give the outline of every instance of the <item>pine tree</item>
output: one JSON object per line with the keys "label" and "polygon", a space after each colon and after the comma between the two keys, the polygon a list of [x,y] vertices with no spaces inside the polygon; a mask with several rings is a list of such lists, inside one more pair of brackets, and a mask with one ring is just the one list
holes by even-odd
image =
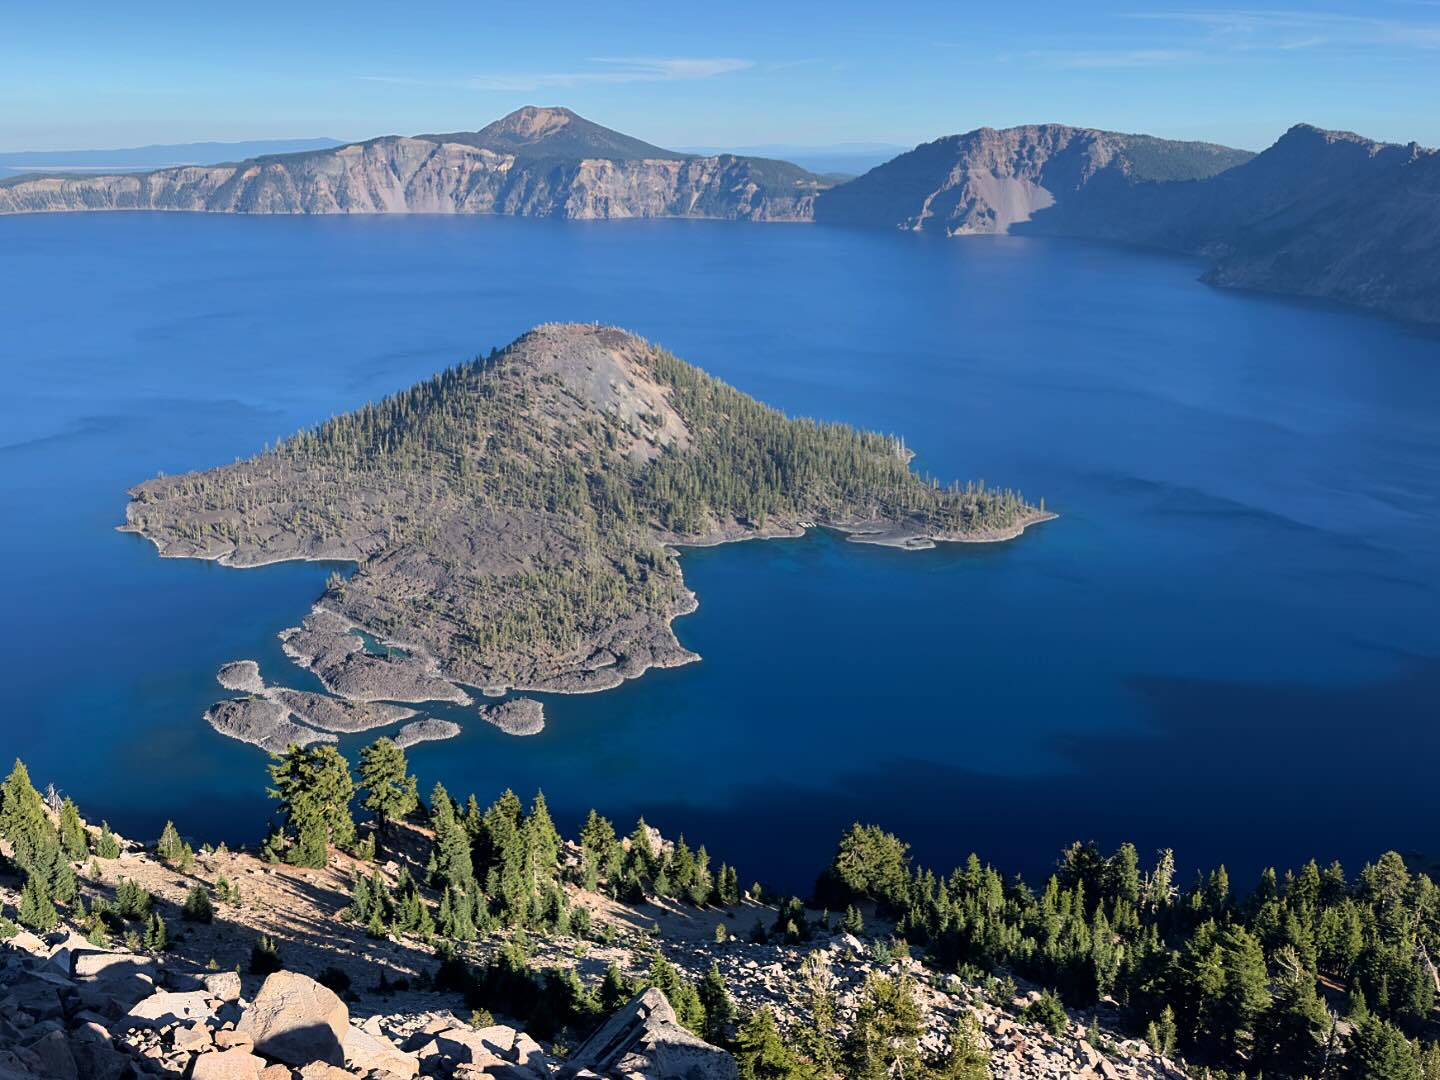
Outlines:
{"label": "pine tree", "polygon": [[416,778],[409,774],[404,750],[388,737],[383,737],[361,750],[358,774],[359,785],[366,793],[361,806],[375,813],[379,832],[383,835],[390,821],[402,819],[416,809],[419,803]]}
{"label": "pine tree", "polygon": [[524,840],[529,874],[534,887],[538,889],[554,880],[556,869],[558,865],[561,840],[549,812],[543,792],[537,792],[531,810],[524,823]]}
{"label": "pine tree", "polygon": [[59,820],[60,845],[67,861],[76,862],[84,859],[88,853],[88,848],[85,829],[76,805],[72,799],[66,797],[62,803]]}
{"label": "pine tree", "polygon": [[812,1080],[815,1071],[801,1061],[781,1036],[773,1013],[767,1006],[756,1011],[740,1026],[735,1039],[735,1060],[740,1080]]}
{"label": "pine tree", "polygon": [[262,935],[253,943],[250,956],[249,969],[252,974],[267,975],[281,970],[284,966],[275,940],[267,935]]}
{"label": "pine tree", "polygon": [[120,856],[119,842],[110,828],[107,821],[102,821],[101,831],[96,841],[94,854],[99,858],[106,859],[114,859]]}
{"label": "pine tree", "polygon": [[185,845],[172,821],[167,820],[156,846],[157,853],[162,860],[173,863],[179,860]]}
{"label": "pine tree", "polygon": [[210,923],[213,919],[214,909],[208,892],[203,885],[197,884],[188,891],[182,910],[182,915],[186,920],[201,923]]}
{"label": "pine tree", "polygon": [[26,880],[21,893],[21,898],[18,906],[17,919],[22,925],[32,930],[43,933],[55,928],[59,922],[59,916],[51,899],[40,878],[32,874]]}
{"label": "pine tree", "polygon": [[859,1007],[843,1051],[844,1075],[850,1080],[875,1080],[882,1077],[919,1075],[919,1039],[923,1032],[922,1017],[914,993],[913,981],[903,975],[892,978],[872,973],[867,978]]}
{"label": "pine tree", "polygon": [[50,823],[42,797],[32,784],[26,766],[17,759],[9,776],[0,786],[0,836],[11,843],[15,864],[28,873],[45,850],[59,846],[59,839]]}
{"label": "pine tree", "polygon": [[168,928],[163,918],[157,912],[152,912],[149,920],[144,938],[144,945],[147,950],[153,953],[159,953],[164,951],[168,943]]}
{"label": "pine tree", "polygon": [[354,787],[348,766],[334,746],[327,744],[308,748],[292,745],[270,768],[272,782],[271,797],[277,799],[295,841],[287,856],[289,862],[297,866],[322,867],[327,864],[329,845],[345,849],[351,847],[355,838],[355,828],[350,808]]}
{"label": "pine tree", "polygon": [[454,804],[441,784],[437,783],[431,797],[431,827],[434,833],[434,850],[435,869],[431,882],[437,887],[454,886],[466,893],[475,881],[470,839],[463,825],[456,816]]}
{"label": "pine tree", "polygon": [[838,1009],[839,1004],[833,971],[813,953],[802,963],[801,974],[805,987],[805,1001],[810,1021],[798,1031],[798,1040],[806,1054],[822,1076],[830,1077],[837,1073],[840,1061]]}
{"label": "pine tree", "polygon": [[931,1070],[932,1080],[991,1080],[990,1055],[987,1048],[987,1042],[973,1014],[967,1013],[956,1020],[952,1028],[946,1053],[935,1069]]}
{"label": "pine tree", "polygon": [[710,1044],[722,1046],[727,1045],[730,1037],[730,1028],[735,1019],[736,1010],[724,978],[716,964],[712,962],[698,988],[698,994],[704,1017],[700,1034]]}
{"label": "pine tree", "polygon": [[1419,1058],[1414,1049],[1400,1030],[1384,1020],[1371,1016],[1356,1028],[1349,1052],[1345,1055],[1345,1074],[1355,1080],[1423,1080]]}

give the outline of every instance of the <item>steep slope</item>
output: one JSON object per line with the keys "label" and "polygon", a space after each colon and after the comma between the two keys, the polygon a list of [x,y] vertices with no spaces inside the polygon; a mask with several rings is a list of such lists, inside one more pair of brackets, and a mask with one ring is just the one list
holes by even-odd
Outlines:
{"label": "steep slope", "polygon": [[878,226],[956,235],[1003,232],[1049,208],[1079,200],[1113,202],[1138,185],[1211,176],[1249,159],[1249,153],[1205,143],[1181,142],[1055,125],[1038,125],[998,130],[987,128],[926,143],[857,179],[825,193],[816,203],[815,218],[821,222]]}
{"label": "steep slope", "polygon": [[[348,582],[336,578],[320,609],[285,637],[288,655],[315,670],[328,689],[352,700],[421,700],[457,696],[447,678],[479,687],[602,690],[648,669],[693,661],[671,632],[670,620],[694,607],[668,543],[711,543],[760,535],[796,535],[810,523],[828,524],[869,542],[924,548],[936,541],[1010,538],[1048,515],[1009,491],[936,486],[910,471],[903,444],[844,426],[788,419],[631,334],[592,325],[558,325],[532,330],[496,356],[450,370],[399,395],[321,425],[254,459],[201,473],[154,479],[134,488],[125,527],[149,537],[166,556],[215,558],[240,567],[299,557],[355,560],[361,568]],[[403,659],[376,659],[350,630],[356,626],[404,648]]]}
{"label": "steep slope", "polygon": [[525,106],[473,133],[464,132],[416,136],[429,141],[467,145],[517,157],[595,159],[626,161],[686,158],[692,156],[667,150],[594,123],[565,108]]}
{"label": "steep slope", "polygon": [[1299,124],[1259,156],[1215,146],[1047,125],[997,131],[986,129],[929,143],[819,197],[815,220],[956,235],[1008,232],[1096,239],[1160,248],[1201,256],[1212,264],[1204,279],[1215,284],[1338,301],[1387,314],[1427,322],[1440,321],[1440,154],[1414,145],[1399,146]]}
{"label": "steep slope", "polygon": [[809,220],[814,197],[829,182],[788,164],[731,155],[700,157],[666,151],[596,125],[566,110],[527,107],[477,132],[409,137],[388,136],[330,150],[260,157],[236,164],[168,169],[127,175],[18,177],[0,183],[0,213],[141,209],[249,213],[327,214],[412,212],[470,214],[486,213],[567,218],[706,217],[763,220]]}

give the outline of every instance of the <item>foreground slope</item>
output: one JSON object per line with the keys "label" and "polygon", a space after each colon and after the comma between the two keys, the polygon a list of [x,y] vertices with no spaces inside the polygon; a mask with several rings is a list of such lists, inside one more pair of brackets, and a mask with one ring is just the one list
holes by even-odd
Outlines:
{"label": "foreground slope", "polygon": [[[347,582],[338,578],[304,626],[285,634],[288,654],[314,669],[329,689],[353,700],[464,698],[446,679],[486,688],[605,689],[652,666],[671,666],[695,659],[675,639],[669,621],[695,607],[669,544],[705,544],[757,536],[795,535],[809,524],[828,524],[866,541],[922,548],[936,541],[1011,538],[1048,515],[1011,491],[937,486],[910,471],[903,443],[840,425],[788,419],[627,332],[591,325],[553,325],[533,330],[502,351],[308,431],[249,461],[184,476],[156,478],[133,489],[125,528],[146,535],[168,556],[211,558],[242,567],[298,557],[355,560],[361,567]],[[405,648],[401,659],[372,657],[350,631],[355,625]]]}
{"label": "foreground slope", "polygon": [[594,124],[565,109],[526,107],[476,132],[408,137],[388,136],[329,150],[254,158],[234,164],[173,168],[128,175],[20,177],[0,183],[0,213],[138,209],[279,214],[425,213],[500,214],[587,219],[679,216],[768,220],[809,220],[813,198],[828,182],[788,163],[732,155],[696,156],[667,151]]}

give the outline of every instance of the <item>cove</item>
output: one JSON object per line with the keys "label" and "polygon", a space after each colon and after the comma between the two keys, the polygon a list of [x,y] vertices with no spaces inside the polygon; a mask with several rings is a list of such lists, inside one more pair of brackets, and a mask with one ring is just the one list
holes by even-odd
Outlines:
{"label": "cove", "polygon": [[269,682],[313,690],[314,680],[283,658],[275,633],[302,617],[335,565],[286,564],[245,571],[158,557],[148,542],[117,533],[128,485],[155,474],[215,465],[509,340],[538,321],[595,320],[626,326],[785,411],[903,433],[922,470],[1018,487],[1063,515],[1015,542],[906,553],[849,544],[829,533],[684,552],[681,565],[701,607],[675,626],[702,661],[591,696],[546,696],[547,730],[532,739],[509,738],[463,710],[426,710],[466,724],[460,738],[411,750],[422,783],[482,797],[543,787],[563,826],[594,805],[628,828],[637,813],[775,885],[804,889],[849,821],[872,820],[903,833],[924,862],[947,867],[974,850],[1006,869],[1040,873],[1071,839],[1175,847],[1183,867],[1225,860],[1241,882],[1268,863],[1439,848],[1428,791],[1440,738],[1431,719],[1439,685],[1440,339],[1397,324],[1201,286],[1196,263],[1115,249],[1012,237],[949,241],[817,227],[686,222],[568,223],[477,218],[249,218],[170,214],[98,214],[0,219],[0,490],[11,526],[0,535],[0,646],[10,661],[3,748],[125,833],[152,838],[168,817],[198,839],[258,840],[267,816],[263,754],[215,735],[201,720],[222,662],[251,657]]}

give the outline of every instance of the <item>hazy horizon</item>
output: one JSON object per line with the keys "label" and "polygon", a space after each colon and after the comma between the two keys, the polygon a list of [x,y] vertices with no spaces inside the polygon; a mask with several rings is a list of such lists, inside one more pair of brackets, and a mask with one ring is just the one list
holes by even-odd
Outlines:
{"label": "hazy horizon", "polygon": [[[394,8],[321,4],[284,8],[285,35],[276,37],[268,4],[194,19],[170,2],[153,5],[143,17],[92,2],[59,11],[32,7],[12,13],[0,52],[0,152],[328,137],[349,141],[393,133],[474,129],[526,103],[562,104],[600,123],[662,146],[825,146],[849,142],[909,145],[978,127],[1054,122],[1262,149],[1296,122],[1349,130],[1386,141],[1440,144],[1435,57],[1440,48],[1440,5],[1401,2],[1282,3],[1265,7],[1165,0],[1138,10],[1047,1],[977,20],[963,6],[923,3],[904,21],[877,22],[868,8],[851,3],[746,9],[720,26],[642,3],[613,14],[561,2],[538,36],[527,12],[484,11],[452,3],[423,23]],[[762,14],[766,34],[752,32]]]}

